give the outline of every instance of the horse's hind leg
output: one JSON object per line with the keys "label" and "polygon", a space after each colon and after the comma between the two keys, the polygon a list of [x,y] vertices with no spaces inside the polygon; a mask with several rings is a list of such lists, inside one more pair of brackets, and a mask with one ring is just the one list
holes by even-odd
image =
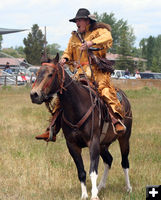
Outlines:
{"label": "horse's hind leg", "polygon": [[81,149],[77,146],[74,144],[70,144],[72,143],[67,142],[67,145],[69,152],[71,155],[76,165],[78,173],[78,177],[81,183],[81,188],[82,192],[81,199],[87,199],[88,197],[86,186],[86,173],[84,169],[84,166],[81,154]]}
{"label": "horse's hind leg", "polygon": [[109,171],[109,168],[110,170],[112,164],[113,158],[109,151],[108,150],[108,149],[105,145],[101,147],[101,151],[100,154],[103,160],[104,164],[104,172],[102,176],[101,180],[98,186],[98,191],[99,191],[103,188],[105,188],[108,175]]}
{"label": "horse's hind leg", "polygon": [[130,137],[126,138],[127,136],[125,135],[123,136],[118,139],[119,141],[121,152],[122,160],[121,164],[124,172],[125,177],[126,187],[127,192],[131,192],[132,190],[132,188],[130,184],[129,173],[128,175],[129,169],[129,162],[128,158],[129,152],[129,138]]}

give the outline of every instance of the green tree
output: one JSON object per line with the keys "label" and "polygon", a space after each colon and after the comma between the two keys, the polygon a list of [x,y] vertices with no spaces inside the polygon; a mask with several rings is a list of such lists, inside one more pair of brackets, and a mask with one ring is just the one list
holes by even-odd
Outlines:
{"label": "green tree", "polygon": [[24,48],[23,46],[16,46],[15,49],[18,53],[20,56],[24,58],[25,57]]}
{"label": "green tree", "polygon": [[117,43],[117,49],[116,47],[117,52],[120,56],[119,55],[119,59],[116,63],[116,68],[125,70],[126,69],[128,68],[130,72],[134,72],[135,68],[134,61],[133,61],[131,56],[132,56],[134,41],[135,37],[133,35],[133,31],[128,25],[127,27],[127,22],[125,22],[122,25],[119,37],[119,43]]}
{"label": "green tree", "polygon": [[133,47],[131,52],[133,57],[141,57],[139,58],[143,57],[141,55],[141,49],[139,48]]}
{"label": "green tree", "polygon": [[160,57],[161,53],[161,35],[158,35],[158,37],[149,36],[149,38],[143,38],[140,42],[141,56],[142,54],[143,58],[147,59],[147,69],[155,72],[161,72],[161,55]]}
{"label": "green tree", "polygon": [[36,24],[34,24],[32,28],[31,33],[29,33],[27,38],[24,38],[23,43],[24,41],[25,48],[24,46],[24,51],[26,55],[26,60],[30,63],[35,65],[39,65],[40,63],[41,58],[41,54],[44,48],[45,42],[45,38],[41,30],[40,30],[38,25]]}
{"label": "green tree", "polygon": [[153,52],[152,68],[151,70],[157,72],[161,72],[161,55],[160,57],[161,53],[161,35],[158,35],[157,39],[156,37],[155,40]]}
{"label": "green tree", "polygon": [[159,68],[157,57],[153,57],[152,64],[151,69],[150,67],[151,71],[156,72],[160,72],[160,66]]}
{"label": "green tree", "polygon": [[17,50],[16,50],[12,47],[10,48],[6,48],[2,49],[2,53],[3,52],[15,58],[19,58],[23,56],[19,54]]}
{"label": "green tree", "polygon": [[147,65],[147,69],[149,69],[149,71],[152,66],[153,59],[154,53],[155,40],[154,37],[150,36],[147,40],[147,59],[148,57]]}
{"label": "green tree", "polygon": [[[120,45],[122,37],[122,34],[125,34],[126,31],[126,37],[128,44],[129,42],[128,46],[133,46],[136,38],[135,37],[134,32],[133,34],[133,30],[127,23],[127,21],[125,21],[122,19],[118,20],[114,17],[114,13],[110,13],[109,15],[106,13],[104,13],[100,15],[97,14],[97,12],[93,14],[95,14],[98,21],[103,22],[110,25],[112,29],[112,30],[113,44],[112,48],[109,51],[112,53],[118,53],[117,50],[119,45]],[[132,50],[128,48],[129,50],[129,55],[130,55]]]}
{"label": "green tree", "polygon": [[147,58],[147,39],[144,38],[140,41],[139,46],[141,51],[141,55],[143,58]]}
{"label": "green tree", "polygon": [[59,44],[55,43],[47,45],[47,52],[49,56],[54,57],[58,52],[61,56],[62,55],[62,51],[60,49],[61,46]]}

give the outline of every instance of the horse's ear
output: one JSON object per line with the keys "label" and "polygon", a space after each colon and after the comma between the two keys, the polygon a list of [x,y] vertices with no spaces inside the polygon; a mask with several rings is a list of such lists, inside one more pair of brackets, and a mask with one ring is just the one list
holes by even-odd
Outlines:
{"label": "horse's ear", "polygon": [[59,61],[59,54],[57,53],[55,58],[53,59],[53,63],[56,65]]}

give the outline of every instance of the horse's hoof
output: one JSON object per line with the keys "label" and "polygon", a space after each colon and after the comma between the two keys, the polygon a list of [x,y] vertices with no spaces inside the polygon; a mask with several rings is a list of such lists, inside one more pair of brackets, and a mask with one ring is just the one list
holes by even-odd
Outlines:
{"label": "horse's hoof", "polygon": [[132,191],[132,187],[130,186],[128,187],[126,187],[126,191],[129,193],[133,192]]}
{"label": "horse's hoof", "polygon": [[85,194],[81,196],[81,200],[86,200],[88,198],[88,194]]}

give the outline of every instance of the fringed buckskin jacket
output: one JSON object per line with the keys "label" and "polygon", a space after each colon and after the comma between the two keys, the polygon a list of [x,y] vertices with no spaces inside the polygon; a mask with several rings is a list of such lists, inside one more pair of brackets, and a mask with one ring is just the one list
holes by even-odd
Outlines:
{"label": "fringed buckskin jacket", "polygon": [[[96,56],[103,57],[107,56],[106,55],[107,50],[112,46],[112,42],[113,40],[111,34],[111,29],[110,25],[102,23],[95,23],[86,27],[86,31],[82,36],[82,37],[84,40],[85,41],[92,41],[95,45],[92,47],[98,48],[102,48],[102,50],[97,51],[93,52]],[[63,58],[67,58],[69,61],[73,61],[80,62],[80,64],[85,65],[83,64],[88,63],[88,58],[87,51],[83,51],[83,52],[80,59],[80,56],[81,52],[80,48],[81,46],[81,42],[76,31],[73,31],[67,47],[65,51],[64,50]]]}

